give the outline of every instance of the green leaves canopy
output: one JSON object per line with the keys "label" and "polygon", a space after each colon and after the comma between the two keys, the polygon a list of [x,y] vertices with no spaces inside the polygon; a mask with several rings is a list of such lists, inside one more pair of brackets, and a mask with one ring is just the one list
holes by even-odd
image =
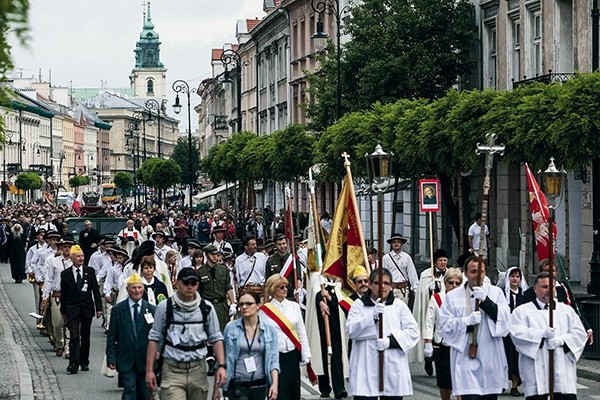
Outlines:
{"label": "green leaves canopy", "polygon": [[146,160],[137,171],[138,178],[142,184],[157,189],[166,189],[176,184],[181,182],[181,168],[175,161],[158,158],[151,158]]}
{"label": "green leaves canopy", "polygon": [[76,187],[88,185],[90,181],[89,177],[84,175],[80,175],[72,177],[69,180],[69,185],[72,187]]}
{"label": "green leaves canopy", "polygon": [[176,162],[181,167],[182,173],[181,182],[186,185],[193,184],[191,185],[196,185],[200,169],[200,162],[198,150],[198,138],[192,138],[192,151],[191,153],[192,173],[190,177],[189,160],[189,146],[188,139],[183,137],[179,137],[170,157],[170,159]]}
{"label": "green leaves canopy", "polygon": [[15,182],[15,186],[19,189],[27,190],[31,190],[40,189],[43,184],[41,177],[37,173],[31,172],[23,172],[18,174]]}
{"label": "green leaves canopy", "polygon": [[118,188],[124,193],[128,193],[131,188],[133,188],[133,179],[130,173],[129,173],[121,171],[116,173],[113,179],[113,182],[117,188]]}

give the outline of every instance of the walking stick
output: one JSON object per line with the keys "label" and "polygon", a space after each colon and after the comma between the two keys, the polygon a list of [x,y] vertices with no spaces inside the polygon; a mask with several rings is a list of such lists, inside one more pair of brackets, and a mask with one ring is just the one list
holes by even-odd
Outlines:
{"label": "walking stick", "polygon": [[[330,325],[329,314],[325,313],[323,316],[324,322],[325,336],[327,349],[327,353],[328,355],[332,355],[332,347],[331,338]],[[328,302],[326,296],[322,296],[322,300],[326,305]],[[321,283],[321,288],[322,294],[325,289],[325,285]]]}

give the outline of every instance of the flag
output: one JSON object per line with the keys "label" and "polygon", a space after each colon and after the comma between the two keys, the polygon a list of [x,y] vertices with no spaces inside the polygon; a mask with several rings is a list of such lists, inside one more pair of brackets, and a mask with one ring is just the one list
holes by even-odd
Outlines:
{"label": "flag", "polygon": [[[286,238],[287,238],[290,250],[290,257],[287,259],[285,264],[282,268],[280,274],[287,277],[292,271],[296,271],[296,255],[294,235],[293,221],[292,204],[291,200],[287,203],[287,208],[285,226]],[[284,270],[286,269],[286,265],[287,269],[284,274]],[[290,265],[286,264],[290,261]],[[300,277],[294,277],[297,279]]]}
{"label": "flag", "polygon": [[[536,242],[536,246],[539,260],[547,259],[549,256],[549,231],[548,226],[549,214],[549,210],[546,198],[544,194],[541,190],[532,172],[526,163],[525,165],[527,184],[529,195],[530,207],[533,223]],[[553,221],[552,226],[553,237],[556,238],[556,226]]]}
{"label": "flag", "polygon": [[286,260],[280,272],[280,275],[288,279],[289,276],[295,263],[294,262],[294,257],[291,253]]}
{"label": "flag", "polygon": [[325,251],[323,239],[324,237],[314,202],[313,200],[309,211],[308,235],[307,248],[307,268],[309,272],[316,272],[321,271],[323,263],[323,255]]}
{"label": "flag", "polygon": [[326,256],[323,268],[323,274],[332,279],[340,279],[344,288],[355,293],[356,289],[352,278],[354,270],[357,266],[364,266],[366,270],[370,272],[370,267],[367,261],[366,251],[360,218],[349,166],[344,180],[343,187],[339,197],[335,212],[331,231],[327,246]]}

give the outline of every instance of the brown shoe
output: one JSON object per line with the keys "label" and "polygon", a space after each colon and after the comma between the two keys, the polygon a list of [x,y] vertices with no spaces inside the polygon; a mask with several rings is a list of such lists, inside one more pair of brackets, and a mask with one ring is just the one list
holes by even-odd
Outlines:
{"label": "brown shoe", "polygon": [[520,397],[521,395],[521,394],[518,390],[517,388],[511,388],[510,393],[511,396],[516,397]]}
{"label": "brown shoe", "polygon": [[57,357],[61,357],[63,354],[63,350],[61,349],[57,349],[56,348],[55,353]]}

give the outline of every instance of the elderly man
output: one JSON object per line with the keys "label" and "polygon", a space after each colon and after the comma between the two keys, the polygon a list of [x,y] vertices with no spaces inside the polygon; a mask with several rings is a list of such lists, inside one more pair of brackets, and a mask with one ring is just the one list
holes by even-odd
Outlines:
{"label": "elderly man", "polygon": [[95,313],[97,318],[102,318],[102,303],[94,269],[83,265],[84,257],[83,250],[76,244],[71,249],[70,253],[72,266],[61,272],[61,299],[60,310],[70,334],[69,353],[69,364],[66,371],[72,374],[76,374],[81,366],[81,371],[89,371],[90,334],[92,320]]}
{"label": "elderly man", "polygon": [[131,219],[127,221],[127,226],[117,234],[120,246],[125,249],[130,257],[132,257],[133,251],[139,246],[141,238],[141,233],[133,226],[136,224]]}
{"label": "elderly man", "polygon": [[[370,276],[370,289],[360,298],[355,301],[350,310],[346,325],[346,331],[352,342],[352,350],[350,354],[350,366],[349,389],[351,395],[356,399],[372,399],[383,398],[400,400],[404,396],[412,395],[413,391],[408,359],[408,353],[418,342],[420,338],[417,324],[411,312],[405,303],[391,294],[392,286],[392,274],[384,267],[382,275],[382,293],[379,292],[379,280],[378,271],[373,271]],[[379,391],[378,351],[385,351],[386,366],[384,372],[384,391]],[[379,320],[383,315],[383,338],[379,338]]]}
{"label": "elderly man", "polygon": [[510,324],[510,333],[516,348],[519,353],[519,369],[525,395],[527,400],[544,400],[548,398],[549,389],[548,382],[548,373],[549,351],[554,349],[554,399],[559,400],[569,400],[576,399],[577,387],[577,371],[576,364],[582,353],[587,340],[587,335],[580,319],[571,307],[561,302],[555,302],[554,319],[553,327],[549,327],[549,272],[542,272],[536,278],[533,289],[536,296],[535,300],[517,307],[512,314]]}
{"label": "elderly man", "polygon": [[89,265],[89,261],[91,256],[97,248],[98,244],[98,240],[100,236],[100,232],[96,229],[94,229],[91,221],[87,219],[84,223],[84,228],[79,234],[79,244],[84,252],[85,257],[84,262],[87,265]]}
{"label": "elderly man", "polygon": [[106,348],[107,363],[109,368],[118,371],[123,383],[123,400],[146,400],[150,398],[149,391],[145,383],[146,352],[148,341],[148,335],[154,321],[155,307],[143,299],[144,289],[143,282],[139,274],[134,273],[126,281],[128,299],[114,306],[112,310],[112,316],[109,326]]}

